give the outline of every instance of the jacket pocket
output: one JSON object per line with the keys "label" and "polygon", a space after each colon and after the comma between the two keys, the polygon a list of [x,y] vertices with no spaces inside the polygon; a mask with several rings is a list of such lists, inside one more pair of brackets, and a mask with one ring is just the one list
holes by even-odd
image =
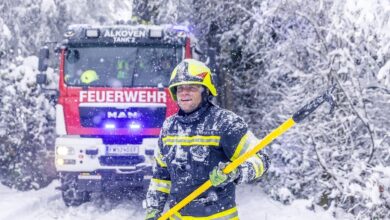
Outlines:
{"label": "jacket pocket", "polygon": [[191,171],[193,175],[193,183],[196,184],[200,184],[208,180],[209,178],[209,172],[210,172],[212,168],[210,168],[210,147],[204,146],[194,146],[190,148],[191,167]]}

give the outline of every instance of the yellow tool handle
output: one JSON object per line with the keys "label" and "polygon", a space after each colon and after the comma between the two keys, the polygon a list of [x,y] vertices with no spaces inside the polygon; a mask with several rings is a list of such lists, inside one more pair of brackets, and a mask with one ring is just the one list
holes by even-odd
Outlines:
{"label": "yellow tool handle", "polygon": [[[226,175],[232,171],[249,158],[251,157],[266,146],[276,138],[281,135],[285,132],[290,128],[295,125],[294,119],[290,118],[274,130],[264,138],[252,149],[239,157],[226,166],[223,171]],[[210,180],[208,180],[185,198],[174,206],[157,220],[165,220],[172,216],[173,214],[177,212],[182,208],[204,192],[208,190],[212,185]]]}
{"label": "yellow tool handle", "polygon": [[[297,123],[299,123],[317,109],[322,103],[327,102],[330,104],[331,107],[330,114],[335,106],[333,98],[332,93],[336,85],[334,84],[329,87],[323,94],[317,97],[311,101],[299,110],[290,118],[260,141],[254,148],[239,157],[231,163],[226,166],[223,171],[226,175],[232,171],[249,158],[261,150],[276,138],[281,135]],[[193,192],[169,210],[164,215],[159,218],[159,220],[165,220],[167,219],[205,191],[209,189],[212,185],[210,180],[208,180]]]}

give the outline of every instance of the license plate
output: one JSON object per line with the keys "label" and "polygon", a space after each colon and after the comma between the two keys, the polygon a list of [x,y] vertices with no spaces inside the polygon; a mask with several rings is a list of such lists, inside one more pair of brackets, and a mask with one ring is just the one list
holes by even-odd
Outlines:
{"label": "license plate", "polygon": [[131,155],[138,154],[138,149],[139,149],[138,145],[108,145],[107,148],[107,154],[110,155]]}

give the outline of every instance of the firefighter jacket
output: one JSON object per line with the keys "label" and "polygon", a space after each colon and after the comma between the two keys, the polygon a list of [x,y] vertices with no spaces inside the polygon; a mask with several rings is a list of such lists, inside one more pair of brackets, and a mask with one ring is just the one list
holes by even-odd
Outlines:
{"label": "firefighter jacket", "polygon": [[[221,162],[231,162],[255,146],[259,142],[248,129],[248,125],[244,122],[242,118],[230,111],[218,107],[206,100],[197,111],[187,115],[180,111],[165,121],[159,139],[159,151],[156,157],[156,165],[147,195],[146,203],[148,208],[163,210],[165,204],[168,200],[171,208],[209,179],[209,173]],[[235,181],[221,187],[212,187],[187,205],[171,218],[176,219],[195,219],[201,217],[208,219],[238,219],[235,201],[235,184],[251,182],[260,178],[268,168],[269,164],[268,157],[262,153],[258,153],[239,166],[239,178]]]}

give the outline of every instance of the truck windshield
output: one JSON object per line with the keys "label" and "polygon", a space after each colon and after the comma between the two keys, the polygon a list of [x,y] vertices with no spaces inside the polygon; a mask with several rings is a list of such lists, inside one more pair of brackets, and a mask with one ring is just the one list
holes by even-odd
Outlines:
{"label": "truck windshield", "polygon": [[68,48],[65,53],[64,79],[67,86],[87,86],[110,87],[167,87],[169,82],[170,74],[175,66],[180,62],[183,56],[181,47],[155,47],[140,46],[138,47],[78,47]]}

